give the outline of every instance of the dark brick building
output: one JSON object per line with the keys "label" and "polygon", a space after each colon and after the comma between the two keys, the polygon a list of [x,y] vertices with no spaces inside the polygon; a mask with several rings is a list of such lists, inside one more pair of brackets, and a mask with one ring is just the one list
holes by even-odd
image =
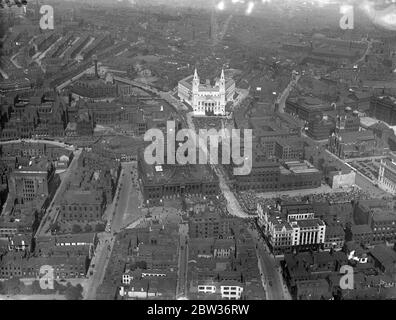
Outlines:
{"label": "dark brick building", "polygon": [[369,111],[371,116],[375,117],[377,119],[385,122],[392,126],[396,125],[396,99],[392,97],[386,96],[384,97],[372,97],[370,103],[370,107]]}

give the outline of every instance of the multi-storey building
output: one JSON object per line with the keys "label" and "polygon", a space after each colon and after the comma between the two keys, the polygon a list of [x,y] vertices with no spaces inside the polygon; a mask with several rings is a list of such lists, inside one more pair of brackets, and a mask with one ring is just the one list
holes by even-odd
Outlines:
{"label": "multi-storey building", "polygon": [[147,269],[152,270],[160,270],[164,271],[167,270],[173,272],[177,270],[178,263],[177,254],[177,247],[176,245],[156,243],[152,244],[140,244],[136,250],[134,257],[135,261],[140,262],[145,262]]}
{"label": "multi-storey building", "polygon": [[304,159],[304,145],[305,145],[304,141],[300,138],[291,138],[286,140],[282,140],[278,139],[275,143],[275,156],[279,159],[283,160],[284,161],[292,161],[299,160],[299,161]]}
{"label": "multi-storey building", "polygon": [[322,178],[322,172],[317,169],[311,164],[307,161],[289,161],[284,163],[280,170],[279,185],[278,190],[282,191],[291,190],[308,189],[312,189],[320,187]]}
{"label": "multi-storey building", "polygon": [[65,120],[66,114],[65,107],[63,103],[59,97],[47,99],[43,94],[43,96],[31,97],[29,101],[29,106],[35,110],[38,117],[38,124],[35,128],[34,134],[40,137],[60,137],[64,136],[64,130],[66,126],[66,122]]}
{"label": "multi-storey building", "polygon": [[291,225],[291,224],[284,220],[276,217],[269,217],[268,219],[267,234],[268,240],[271,248],[275,254],[282,254],[286,252],[290,252],[292,249],[294,240],[295,230]]}
{"label": "multi-storey building", "polygon": [[342,249],[344,245],[345,241],[345,232],[341,225],[329,225],[325,227],[327,228],[326,229],[324,247],[325,250],[332,250],[330,249],[338,250]]}
{"label": "multi-storey building", "polygon": [[37,162],[30,160],[29,166],[23,167],[21,166],[11,173],[9,184],[10,193],[21,203],[25,203],[33,201],[38,198],[41,199],[46,199],[53,190],[52,182],[55,174],[55,167],[46,159]]}
{"label": "multi-storey building", "polygon": [[306,161],[289,161],[282,164],[273,160],[265,160],[261,161],[258,157],[255,158],[259,160],[253,159],[252,169],[249,175],[234,176],[234,186],[237,191],[252,190],[250,189],[266,192],[271,192],[317,188],[321,186],[322,172],[317,169],[308,162]]}
{"label": "multi-storey building", "polygon": [[244,289],[244,285],[236,281],[227,281],[218,282],[210,281],[202,281],[197,283],[197,294],[210,294],[216,296],[218,295],[221,299],[228,300],[240,300],[242,296]]}
{"label": "multi-storey building", "polygon": [[360,127],[360,122],[359,113],[357,110],[353,111],[350,107],[346,107],[345,110],[345,114],[337,117],[336,127],[336,131],[339,132],[355,132],[359,131]]}
{"label": "multi-storey building", "polygon": [[14,235],[9,237],[8,239],[9,243],[8,248],[9,251],[20,252],[30,252],[31,246],[31,235],[27,234],[16,234]]}
{"label": "multi-storey building", "polygon": [[370,114],[377,119],[383,121],[392,126],[396,125],[396,98],[388,96],[382,96],[378,97],[372,96],[370,103]]}
{"label": "multi-storey building", "polygon": [[369,219],[370,226],[373,232],[373,243],[375,244],[387,242],[390,243],[396,243],[396,215],[393,210],[386,211],[379,209],[372,209]]}
{"label": "multi-storey building", "polygon": [[388,243],[396,243],[396,214],[395,216],[392,202],[388,202],[381,200],[362,200],[355,204],[354,213],[354,221],[358,226],[355,228],[363,228],[363,230],[367,230],[367,241],[363,239],[365,243],[373,244]]}
{"label": "multi-storey building", "polygon": [[117,86],[111,83],[109,83],[101,79],[96,76],[85,76],[84,78],[80,79],[73,84],[71,90],[75,95],[80,96],[84,98],[96,99],[100,99],[113,98],[117,96]]}
{"label": "multi-storey building", "polygon": [[86,222],[97,221],[101,221],[103,213],[105,209],[106,199],[103,193],[97,190],[82,191],[78,190],[69,190],[63,197],[60,206],[60,219],[64,221]]}
{"label": "multi-storey building", "polygon": [[79,256],[85,256],[89,259],[91,259],[94,253],[95,248],[98,242],[97,233],[79,233],[77,234],[72,234],[48,235],[40,236],[36,237],[36,245],[35,250],[43,256],[47,256],[56,255],[60,256],[69,254]]}
{"label": "multi-storey building", "polygon": [[15,226],[10,226],[6,224],[4,224],[1,220],[0,222],[0,238],[4,239],[8,239],[8,238],[13,236],[17,234],[18,230],[19,229]]}
{"label": "multi-storey building", "polygon": [[312,121],[318,116],[322,116],[323,113],[334,110],[334,107],[329,104],[328,105],[324,105],[321,100],[313,98],[309,98],[305,97],[306,98],[301,98],[297,99],[293,98],[289,98],[286,102],[285,112],[297,116],[301,119],[307,122]]}
{"label": "multi-storey building", "polygon": [[92,136],[94,132],[94,125],[95,125],[91,115],[88,110],[84,109],[86,110],[79,110],[78,118],[77,119],[75,125],[75,133],[79,136]]}
{"label": "multi-storey building", "polygon": [[362,245],[371,245],[373,241],[373,232],[369,224],[362,224],[360,225],[352,225],[350,229],[353,241]]}
{"label": "multi-storey building", "polygon": [[178,85],[178,95],[181,100],[186,102],[192,106],[195,115],[225,115],[226,111],[225,108],[227,103],[233,101],[235,90],[235,83],[233,79],[226,79],[223,69],[219,81],[218,79],[213,87],[208,79],[205,84],[202,85],[196,69],[193,75],[181,80]]}
{"label": "multi-storey building", "polygon": [[23,256],[18,253],[14,254],[8,254],[1,259],[0,264],[0,278],[4,279],[21,278],[38,278],[43,276],[43,273],[48,271],[48,269],[43,270],[42,266],[51,266],[53,271],[54,280],[76,278],[81,278],[85,277],[87,270],[87,261],[85,256],[73,256],[69,257],[65,256],[35,257],[24,258]]}
{"label": "multi-storey building", "polygon": [[322,116],[318,116],[308,122],[307,131],[307,135],[316,140],[327,140],[331,134],[335,129],[336,125],[334,120],[329,118],[327,115]]}
{"label": "multi-storey building", "polygon": [[12,109],[1,133],[1,138],[6,140],[11,139],[29,138],[37,136],[38,137],[46,137],[50,136],[55,137],[60,137],[64,136],[64,130],[66,126],[66,115],[65,108],[61,99],[57,96],[53,96],[49,93],[36,96],[29,92],[27,98],[16,96],[11,108]]}
{"label": "multi-storey building", "polygon": [[190,238],[210,238],[225,239],[231,235],[231,228],[232,220],[226,217],[223,217],[217,213],[213,212],[203,212],[194,214],[189,218],[189,234]]}
{"label": "multi-storey building", "polygon": [[263,297],[264,293],[259,279],[260,273],[257,262],[257,257],[255,247],[255,243],[252,237],[244,228],[243,224],[234,224],[232,228],[232,233],[228,239],[200,238],[189,239],[188,252],[189,260],[193,260],[197,262],[189,265],[188,272],[188,280],[189,288],[188,297],[197,299],[208,297],[226,299],[248,299],[254,297],[259,299]]}
{"label": "multi-storey building", "polygon": [[252,169],[249,175],[234,176],[234,186],[237,191],[253,190],[268,191],[273,191],[278,190],[279,181],[280,177],[280,168],[279,163],[272,161],[253,161]]}
{"label": "multi-storey building", "polygon": [[381,160],[380,169],[379,167],[378,185],[381,189],[386,191],[394,195],[396,195],[396,163],[392,160]]}
{"label": "multi-storey building", "polygon": [[12,158],[17,158],[21,157],[30,159],[31,158],[38,158],[45,157],[54,162],[58,160],[61,156],[66,155],[69,157],[72,157],[72,152],[66,148],[53,145],[45,143],[33,142],[27,142],[23,141],[19,143],[10,143],[2,145],[1,150],[1,156],[5,158],[9,157]]}
{"label": "multi-storey building", "polygon": [[148,271],[159,273],[176,272],[178,267],[178,254],[177,235],[165,226],[161,226],[161,228],[157,228],[149,227],[148,230],[139,229],[137,230],[138,234],[136,243],[131,244],[128,254],[129,261],[132,263],[144,263]]}
{"label": "multi-storey building", "polygon": [[110,125],[126,123],[132,123],[133,120],[138,112],[137,106],[123,105],[116,103],[107,102],[101,101],[88,103],[87,102],[86,106],[93,118],[95,124],[104,125]]}
{"label": "multi-storey building", "polygon": [[330,151],[342,159],[349,158],[371,156],[376,155],[379,151],[381,154],[381,150],[378,150],[377,145],[377,140],[372,131],[368,131],[342,132],[336,133],[329,137],[329,147]]}
{"label": "multi-storey building", "polygon": [[308,285],[308,281],[312,281],[313,286],[309,284],[309,294],[306,295],[313,299],[320,299],[322,294],[325,293],[329,294],[329,298],[332,297],[331,290],[329,290],[328,285],[318,297],[315,297],[318,289],[318,281],[324,280],[327,284],[327,279],[331,276],[336,276],[339,284],[339,271],[342,266],[347,264],[348,260],[346,254],[341,251],[333,253],[325,252],[306,252],[294,254],[286,254],[284,260],[283,267],[283,271],[285,282],[289,288],[292,297],[302,299],[298,296],[302,292],[301,284]]}
{"label": "multi-storey building", "polygon": [[324,247],[325,240],[326,226],[323,221],[315,217],[313,212],[284,213],[277,211],[273,211],[265,207],[263,203],[258,203],[258,211],[259,223],[262,227],[271,250],[276,254],[282,254],[296,250],[318,249]]}
{"label": "multi-storey building", "polygon": [[171,198],[183,196],[188,194],[205,196],[216,195],[219,190],[218,178],[213,171],[210,166],[204,165],[148,165],[141,155],[138,161],[138,170],[139,178],[142,182],[144,200],[148,204],[160,204],[164,198]]}
{"label": "multi-storey building", "polygon": [[326,226],[323,221],[312,216],[311,218],[298,220],[289,220],[294,230],[292,246],[297,246],[301,248],[308,248],[312,247],[317,248],[323,248],[325,240],[325,234]]}

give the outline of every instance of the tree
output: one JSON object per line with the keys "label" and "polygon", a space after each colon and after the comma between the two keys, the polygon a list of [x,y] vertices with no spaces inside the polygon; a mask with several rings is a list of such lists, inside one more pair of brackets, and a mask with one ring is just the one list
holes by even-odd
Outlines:
{"label": "tree", "polygon": [[140,269],[145,270],[147,269],[147,263],[144,261],[140,261],[136,262],[136,267]]}
{"label": "tree", "polygon": [[50,227],[51,232],[54,233],[58,232],[59,230],[59,225],[56,221],[55,223],[53,223]]}
{"label": "tree", "polygon": [[80,300],[84,297],[82,295],[83,289],[83,287],[79,284],[75,287],[69,284],[65,292],[65,296],[67,300]]}
{"label": "tree", "polygon": [[4,288],[6,292],[6,294],[9,294],[14,295],[22,293],[25,287],[24,283],[19,280],[14,278],[15,279],[11,279],[5,282],[4,283]]}
{"label": "tree", "polygon": [[31,289],[33,294],[41,294],[42,292],[42,288],[41,290],[40,284],[38,280],[37,280],[33,281],[33,282],[31,286]]}
{"label": "tree", "polygon": [[321,171],[322,170],[324,169],[325,159],[321,158],[320,158],[318,162],[318,167]]}
{"label": "tree", "polygon": [[95,232],[103,232],[105,229],[105,225],[103,224],[97,224],[95,227]]}
{"label": "tree", "polygon": [[72,233],[81,233],[82,231],[82,229],[80,225],[74,224],[72,227]]}

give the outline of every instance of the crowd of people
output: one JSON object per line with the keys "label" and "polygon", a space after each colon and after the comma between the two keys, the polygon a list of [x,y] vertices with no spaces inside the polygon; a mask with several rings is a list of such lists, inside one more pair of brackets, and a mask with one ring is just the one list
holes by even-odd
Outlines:
{"label": "crowd of people", "polygon": [[217,117],[194,117],[193,120],[194,125],[196,129],[196,130],[203,129],[208,129],[206,130],[214,129],[219,130],[222,128],[222,124],[224,120],[223,118]]}
{"label": "crowd of people", "polygon": [[356,187],[351,190],[348,190],[348,192],[343,192],[320,194],[314,194],[302,196],[293,196],[285,195],[272,198],[265,198],[261,199],[252,192],[240,192],[236,193],[236,196],[243,209],[250,214],[256,214],[257,204],[259,202],[266,206],[276,206],[276,204],[282,201],[291,202],[302,202],[306,203],[321,202],[326,202],[331,205],[333,204],[350,203],[351,201],[364,200],[371,199],[372,198],[369,192],[361,190],[362,189]]}
{"label": "crowd of people", "polygon": [[[238,192],[237,194],[236,192],[236,197],[241,206],[243,210],[249,214],[256,214],[257,207],[257,203],[259,199],[254,193],[250,192]],[[269,199],[267,200],[271,200],[273,199]]]}
{"label": "crowd of people", "polygon": [[220,213],[226,214],[227,212],[227,201],[222,193],[220,193],[216,195],[201,196],[185,195],[184,198],[185,205],[184,210],[187,211],[191,208],[197,205],[202,205],[206,208],[211,211],[216,211]]}
{"label": "crowd of people", "polygon": [[371,195],[367,192],[359,188],[351,188],[353,189],[345,192],[342,192],[322,194],[317,194],[311,195],[307,198],[311,202],[323,202],[327,201],[329,204],[344,203],[348,203],[352,201],[361,200],[366,200],[371,198]]}

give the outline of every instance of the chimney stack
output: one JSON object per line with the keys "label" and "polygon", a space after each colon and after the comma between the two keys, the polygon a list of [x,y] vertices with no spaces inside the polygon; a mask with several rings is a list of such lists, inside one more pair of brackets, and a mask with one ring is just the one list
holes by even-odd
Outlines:
{"label": "chimney stack", "polygon": [[98,67],[98,60],[96,55],[93,55],[93,57],[95,68],[95,77],[99,78]]}

